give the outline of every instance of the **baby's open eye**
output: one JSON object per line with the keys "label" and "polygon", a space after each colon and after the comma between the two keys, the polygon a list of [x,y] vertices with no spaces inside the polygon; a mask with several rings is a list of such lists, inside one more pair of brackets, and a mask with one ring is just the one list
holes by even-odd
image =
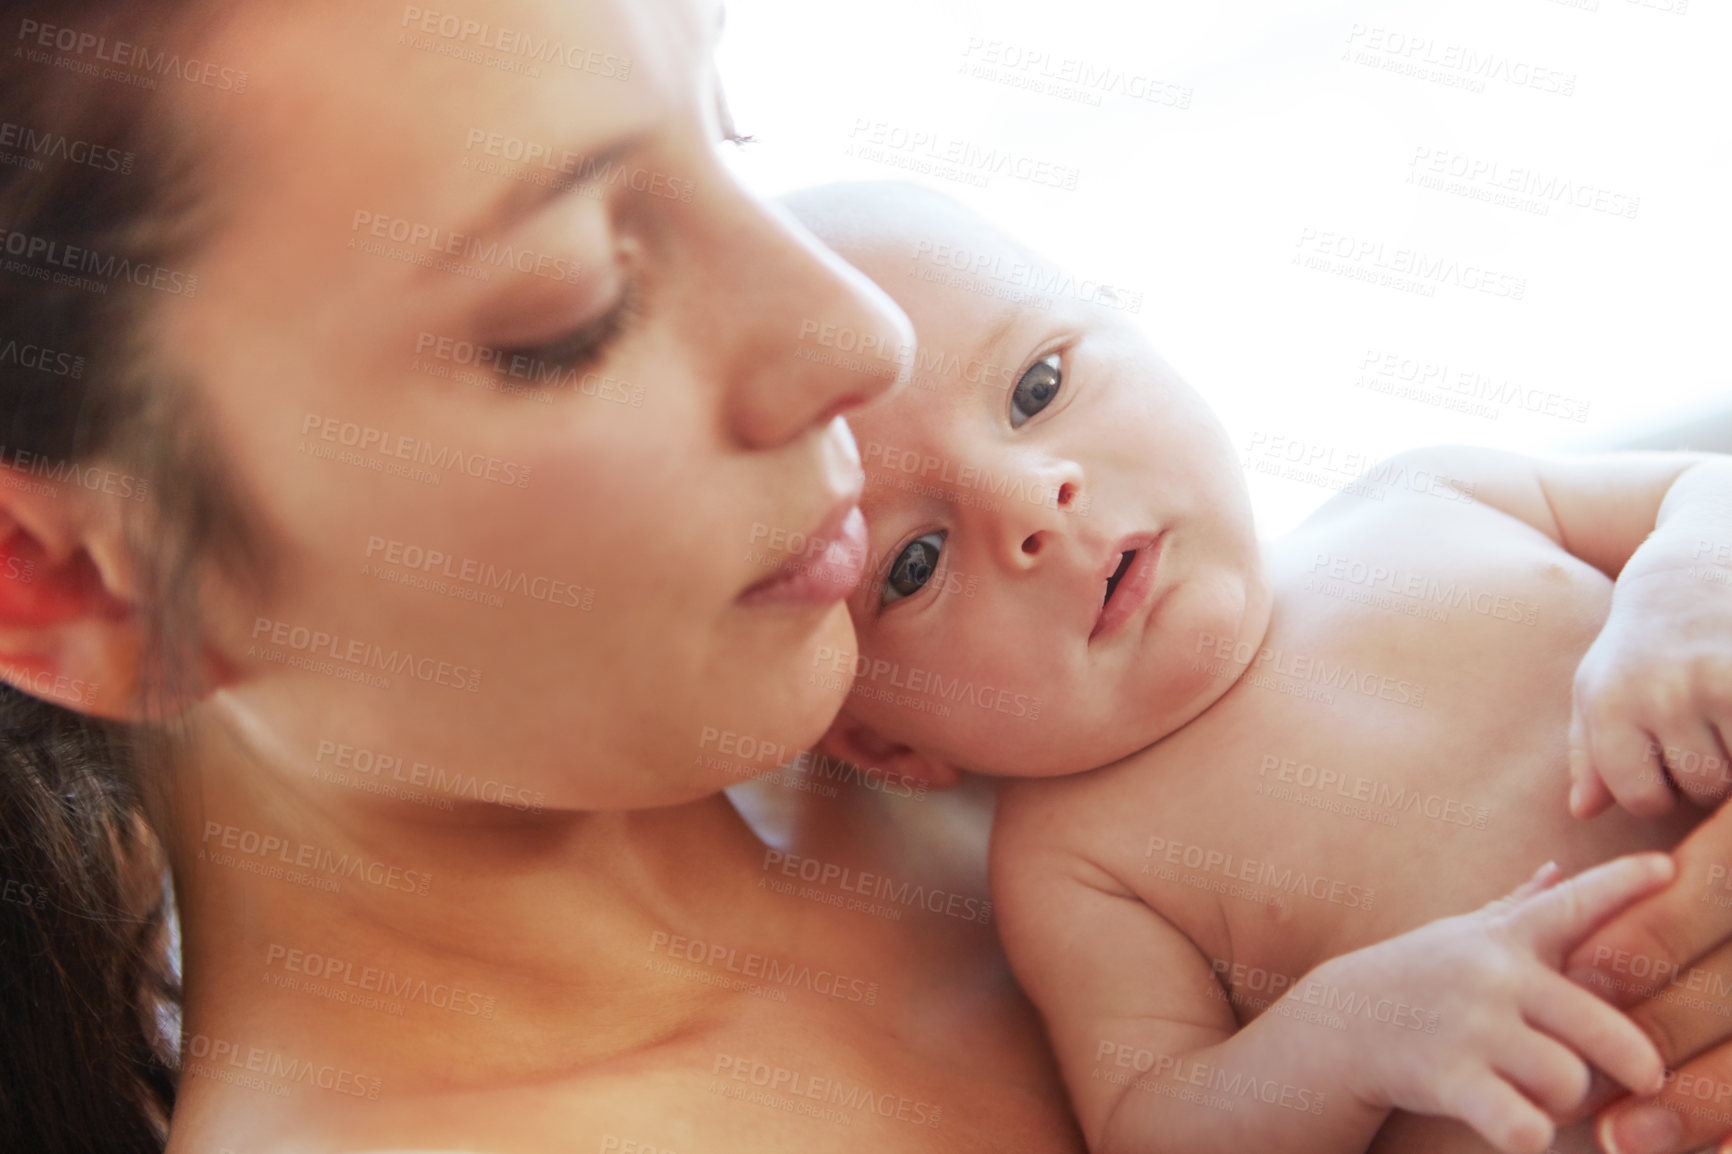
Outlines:
{"label": "baby's open eye", "polygon": [[1010,420],[1012,427],[1020,427],[1024,422],[1044,409],[1058,392],[1063,378],[1060,355],[1053,353],[1032,365],[1021,376],[1011,395]]}
{"label": "baby's open eye", "polygon": [[945,537],[944,532],[934,532],[915,539],[905,546],[893,563],[885,579],[881,596],[881,605],[886,605],[918,592],[928,581],[935,570]]}

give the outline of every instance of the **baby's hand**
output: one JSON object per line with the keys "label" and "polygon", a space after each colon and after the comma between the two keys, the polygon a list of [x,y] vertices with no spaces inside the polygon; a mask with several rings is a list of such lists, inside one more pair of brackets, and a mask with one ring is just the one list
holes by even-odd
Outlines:
{"label": "baby's hand", "polygon": [[1722,584],[1702,578],[1708,567],[1672,567],[1621,575],[1609,619],[1577,669],[1570,736],[1570,812],[1580,818],[1592,817],[1615,803],[1637,816],[1656,817],[1671,811],[1677,790],[1703,806],[1717,803],[1732,793],[1732,767],[1727,760],[1727,743],[1732,743],[1732,593]]}
{"label": "baby's hand", "polygon": [[1569,950],[1605,919],[1671,880],[1673,863],[1663,854],[1643,854],[1607,862],[1560,884],[1556,867],[1548,864],[1522,889],[1471,914],[1445,919],[1323,964],[1288,995],[1315,1004],[1373,1008],[1374,1013],[1345,1013],[1348,1084],[1367,1106],[1458,1118],[1506,1154],[1541,1154],[1556,1135],[1553,1119],[1579,1104],[1588,1092],[1590,1063],[1641,1095],[1661,1088],[1663,1065],[1654,1045],[1621,1013],[1557,972]]}

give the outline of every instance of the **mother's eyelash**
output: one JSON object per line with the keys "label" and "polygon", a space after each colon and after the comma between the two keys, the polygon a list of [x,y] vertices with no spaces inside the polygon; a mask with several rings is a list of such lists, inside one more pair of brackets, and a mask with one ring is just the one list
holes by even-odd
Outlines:
{"label": "mother's eyelash", "polygon": [[627,281],[614,305],[601,317],[551,341],[534,346],[498,348],[498,363],[509,363],[514,357],[524,357],[535,363],[547,364],[573,370],[588,368],[600,360],[640,315],[640,290],[637,280]]}

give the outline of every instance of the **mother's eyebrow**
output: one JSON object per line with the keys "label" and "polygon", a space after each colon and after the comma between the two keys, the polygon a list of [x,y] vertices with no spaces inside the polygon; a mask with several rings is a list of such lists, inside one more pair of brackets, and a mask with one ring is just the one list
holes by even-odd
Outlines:
{"label": "mother's eyebrow", "polygon": [[518,183],[461,233],[475,238],[484,238],[504,232],[548,203],[595,183],[598,177],[605,177],[613,164],[642,143],[645,134],[634,134],[615,141],[596,151],[585,153],[570,149],[559,152],[561,177],[546,184]]}

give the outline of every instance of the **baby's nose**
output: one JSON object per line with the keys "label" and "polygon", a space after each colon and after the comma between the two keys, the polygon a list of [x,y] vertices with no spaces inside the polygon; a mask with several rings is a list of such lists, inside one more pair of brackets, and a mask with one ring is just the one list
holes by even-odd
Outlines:
{"label": "baby's nose", "polygon": [[1071,521],[1086,505],[1081,470],[1074,462],[1063,461],[1054,463],[1027,478],[1027,482],[1010,495],[1003,510],[998,535],[1002,543],[1002,560],[1012,569],[1025,570],[1037,565],[1072,528]]}

